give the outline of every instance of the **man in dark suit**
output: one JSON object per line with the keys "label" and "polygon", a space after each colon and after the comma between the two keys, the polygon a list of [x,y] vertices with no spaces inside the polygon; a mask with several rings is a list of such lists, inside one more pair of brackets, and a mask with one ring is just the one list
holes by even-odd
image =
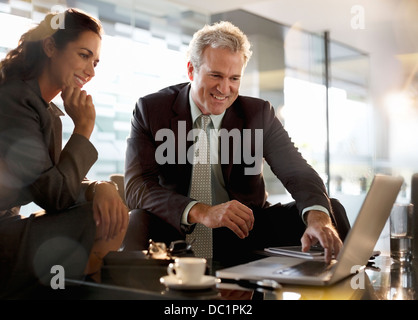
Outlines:
{"label": "man in dark suit", "polygon": [[[169,87],[138,100],[134,110],[130,135],[127,142],[125,180],[127,205],[131,210],[130,224],[125,241],[125,250],[145,248],[148,238],[168,243],[173,240],[184,239],[200,223],[213,231],[213,258],[237,261],[251,250],[260,249],[268,245],[302,244],[303,251],[318,242],[325,248],[327,259],[339,252],[347,230],[337,231],[334,210],[341,210],[345,218],[344,208],[336,201],[329,199],[322,180],[296,149],[269,102],[255,98],[239,96],[240,80],[251,54],[250,45],[247,38],[238,28],[227,22],[223,22],[201,28],[194,36],[189,49],[189,60],[187,67],[190,82]],[[210,205],[189,197],[193,166],[188,154],[193,148],[193,139],[186,135],[196,127],[195,121],[201,114],[210,116],[212,125],[209,136],[211,155],[216,154],[215,159],[211,158],[211,181],[212,199]],[[267,161],[274,173],[291,194],[296,202],[286,205],[269,205],[262,172],[263,160]]]}

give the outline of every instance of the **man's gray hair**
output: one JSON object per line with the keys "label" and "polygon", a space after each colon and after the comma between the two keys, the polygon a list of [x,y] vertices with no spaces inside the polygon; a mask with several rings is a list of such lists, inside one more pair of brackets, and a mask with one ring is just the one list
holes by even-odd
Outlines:
{"label": "man's gray hair", "polygon": [[202,63],[202,58],[204,50],[209,46],[213,48],[222,48],[229,49],[233,52],[242,52],[244,59],[244,67],[246,66],[252,54],[251,45],[246,35],[236,26],[229,22],[222,21],[211,25],[206,25],[195,33],[189,45],[188,59],[192,64],[194,68],[199,69]]}

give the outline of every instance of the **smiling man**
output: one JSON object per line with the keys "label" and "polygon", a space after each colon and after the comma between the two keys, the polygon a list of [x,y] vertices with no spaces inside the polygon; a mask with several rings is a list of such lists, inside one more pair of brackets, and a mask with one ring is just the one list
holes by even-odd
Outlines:
{"label": "smiling man", "polygon": [[[209,247],[210,251],[195,250],[198,255],[226,262],[237,262],[252,250],[274,245],[302,244],[304,250],[319,242],[325,249],[328,261],[332,253],[338,254],[347,230],[339,228],[334,217],[334,211],[345,217],[344,208],[337,202],[328,198],[322,179],[301,156],[278,119],[273,108],[268,101],[239,95],[240,82],[251,54],[250,44],[244,33],[229,22],[221,22],[203,28],[195,33],[189,47],[188,75],[190,82],[172,86],[138,100],[134,110],[130,135],[127,142],[126,165],[126,199],[131,211],[130,223],[125,240],[125,249],[143,249],[150,239],[167,242],[184,238],[195,241],[193,248]],[[164,142],[155,138],[160,130],[171,130],[174,135],[174,143],[178,152],[186,152],[192,146],[200,153],[203,147],[198,143],[207,139],[206,149],[217,155],[218,162],[211,161],[208,174],[194,185],[202,169],[197,162],[178,163],[159,163],[156,159],[156,151]],[[261,163],[265,159],[296,201],[290,204],[269,206],[262,171],[253,170],[250,175],[247,169],[257,163]],[[199,135],[198,142],[188,141],[185,149],[178,128],[185,123],[186,132],[193,130],[203,130],[208,124],[208,135]],[[226,141],[215,133],[222,131],[240,133],[227,148],[223,145]],[[220,162],[226,149],[230,159],[239,158],[243,161]],[[244,160],[249,149],[256,158],[252,164]],[[261,142],[243,133],[252,132],[255,138],[257,131],[262,133]],[[196,196],[195,189],[199,189],[200,194],[210,193],[208,197]],[[262,144],[262,152],[257,152],[257,142]]]}

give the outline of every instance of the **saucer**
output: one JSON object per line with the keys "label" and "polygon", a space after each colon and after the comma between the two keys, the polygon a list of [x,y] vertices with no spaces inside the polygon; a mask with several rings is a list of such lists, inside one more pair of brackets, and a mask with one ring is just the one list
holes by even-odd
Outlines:
{"label": "saucer", "polygon": [[217,278],[213,276],[209,276],[205,275],[202,277],[200,282],[196,283],[188,283],[186,284],[174,276],[168,275],[160,278],[160,282],[170,289],[187,290],[198,290],[210,288],[214,286],[219,283],[220,283],[220,279]]}

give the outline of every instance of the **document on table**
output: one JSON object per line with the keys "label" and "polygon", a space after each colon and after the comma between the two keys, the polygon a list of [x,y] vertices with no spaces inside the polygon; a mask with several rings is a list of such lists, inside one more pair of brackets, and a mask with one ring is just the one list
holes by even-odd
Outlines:
{"label": "document on table", "polygon": [[324,260],[324,253],[323,248],[318,248],[312,247],[309,251],[305,252],[303,252],[301,246],[286,246],[282,247],[268,247],[263,250],[271,254],[278,255],[282,255],[300,258],[304,259],[317,260]]}

